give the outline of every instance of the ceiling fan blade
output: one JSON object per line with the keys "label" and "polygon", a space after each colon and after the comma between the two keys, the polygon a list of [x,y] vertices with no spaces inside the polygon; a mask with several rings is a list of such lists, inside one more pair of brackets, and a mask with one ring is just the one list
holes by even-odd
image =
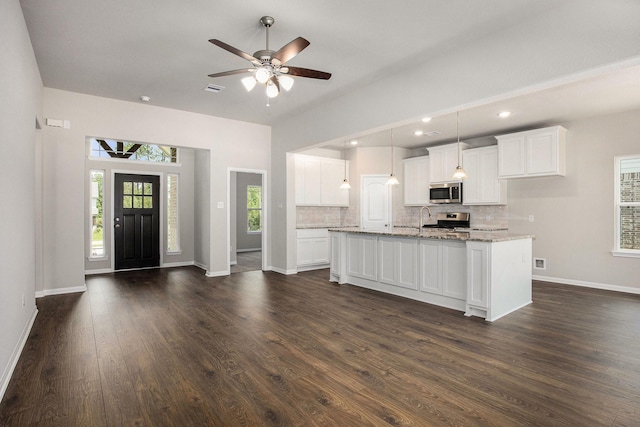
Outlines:
{"label": "ceiling fan blade", "polygon": [[244,68],[246,69],[240,69],[227,71],[208,75],[208,77],[214,78],[219,77],[227,76],[245,73],[253,71],[255,69],[250,69]]}
{"label": "ceiling fan blade", "polygon": [[311,43],[302,37],[298,37],[284,46],[272,56],[272,62],[276,65],[280,65],[285,63],[290,60],[307,47]]}
{"label": "ceiling fan blade", "polygon": [[331,73],[310,69],[298,67],[287,66],[288,70],[287,72],[283,72],[283,74],[287,74],[293,76],[321,79],[327,80],[331,78]]}
{"label": "ceiling fan blade", "polygon": [[258,59],[247,53],[238,49],[219,40],[215,39],[210,39],[209,42],[228,51],[228,52],[232,53],[236,55],[257,65],[259,65],[262,63]]}

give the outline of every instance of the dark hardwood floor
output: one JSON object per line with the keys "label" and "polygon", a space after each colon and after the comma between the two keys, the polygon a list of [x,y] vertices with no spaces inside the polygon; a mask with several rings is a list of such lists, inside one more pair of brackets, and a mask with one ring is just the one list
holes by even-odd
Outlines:
{"label": "dark hardwood floor", "polygon": [[355,287],[329,283],[327,269],[289,276],[258,271],[211,279],[193,267],[88,276],[86,293],[39,298],[39,314],[0,407],[0,425],[128,426],[259,426],[263,425],[314,426],[408,425],[421,426],[640,426],[640,296],[535,282],[534,303],[493,323],[464,317],[462,313]]}
{"label": "dark hardwood floor", "polygon": [[262,251],[252,251],[248,252],[238,252],[236,256],[237,260],[237,264],[230,266],[230,273],[236,273],[252,271],[261,270],[262,268]]}

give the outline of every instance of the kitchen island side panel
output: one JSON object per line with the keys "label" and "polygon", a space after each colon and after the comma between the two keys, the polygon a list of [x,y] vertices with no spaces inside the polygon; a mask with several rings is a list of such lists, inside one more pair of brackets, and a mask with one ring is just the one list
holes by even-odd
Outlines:
{"label": "kitchen island side panel", "polygon": [[491,254],[490,304],[487,320],[493,321],[529,304],[532,302],[532,239],[523,239],[492,243]]}

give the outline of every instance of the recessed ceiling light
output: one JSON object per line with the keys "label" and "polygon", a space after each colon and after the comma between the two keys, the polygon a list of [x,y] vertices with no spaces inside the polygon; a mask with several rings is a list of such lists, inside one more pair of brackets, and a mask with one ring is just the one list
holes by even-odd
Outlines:
{"label": "recessed ceiling light", "polygon": [[141,101],[145,102],[149,102],[150,101],[150,97],[148,96],[143,95],[141,96],[140,97]]}
{"label": "recessed ceiling light", "polygon": [[427,123],[431,121],[433,119],[430,117],[425,117],[420,120],[424,123]]}
{"label": "recessed ceiling light", "polygon": [[499,118],[506,118],[510,116],[511,114],[511,112],[509,111],[502,111],[497,114]]}
{"label": "recessed ceiling light", "polygon": [[417,136],[421,136],[425,133],[421,130],[416,130],[415,132],[414,130],[414,135]]}
{"label": "recessed ceiling light", "polygon": [[354,140],[350,141],[350,144],[353,145],[357,145],[358,143],[358,141],[357,140]]}

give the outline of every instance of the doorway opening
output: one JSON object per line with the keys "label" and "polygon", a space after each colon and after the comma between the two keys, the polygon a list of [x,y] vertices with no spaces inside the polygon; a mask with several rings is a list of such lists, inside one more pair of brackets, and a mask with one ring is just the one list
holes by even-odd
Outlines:
{"label": "doorway opening", "polygon": [[265,192],[266,172],[262,171],[239,169],[229,169],[228,177],[229,189],[229,207],[228,226],[229,246],[230,250],[229,257],[229,270],[231,274],[235,273],[260,270],[265,269],[265,263],[266,255],[264,250],[266,238],[266,196]]}

